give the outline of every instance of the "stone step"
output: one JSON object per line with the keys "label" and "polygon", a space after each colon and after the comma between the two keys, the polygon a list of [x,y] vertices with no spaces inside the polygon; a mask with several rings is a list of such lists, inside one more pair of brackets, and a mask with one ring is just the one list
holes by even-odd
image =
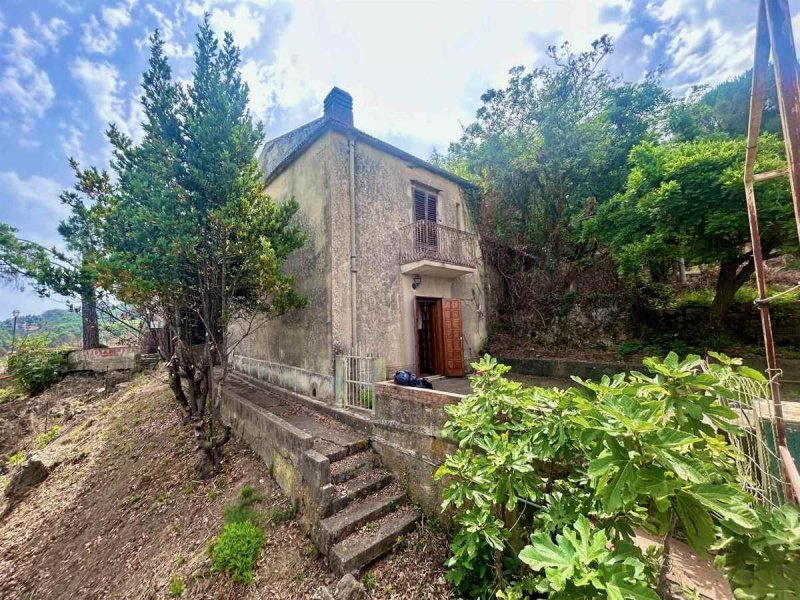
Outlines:
{"label": "stone step", "polygon": [[328,555],[329,565],[337,576],[341,576],[347,573],[356,572],[368,564],[390,551],[399,537],[412,530],[419,517],[418,513],[412,509],[406,507],[406,509],[389,514],[377,522],[369,523],[360,529],[332,547]]}
{"label": "stone step", "polygon": [[349,451],[348,447],[335,444],[325,440],[315,439],[313,443],[313,449],[327,457],[332,464],[345,458],[349,455]]}
{"label": "stone step", "polygon": [[380,459],[378,455],[371,451],[365,451],[352,454],[331,464],[331,482],[337,484],[345,482],[369,471],[380,464]]}
{"label": "stone step", "polygon": [[363,500],[352,503],[345,509],[319,522],[316,532],[316,541],[318,549],[323,553],[327,554],[333,545],[339,542],[368,523],[379,519],[395,509],[405,501],[405,493],[401,492],[386,494],[382,492],[377,495],[366,496]]}
{"label": "stone step", "polygon": [[331,508],[331,514],[335,514],[350,505],[353,501],[373,493],[389,485],[393,480],[393,476],[389,473],[382,470],[375,469],[336,486],[337,495],[333,500]]}

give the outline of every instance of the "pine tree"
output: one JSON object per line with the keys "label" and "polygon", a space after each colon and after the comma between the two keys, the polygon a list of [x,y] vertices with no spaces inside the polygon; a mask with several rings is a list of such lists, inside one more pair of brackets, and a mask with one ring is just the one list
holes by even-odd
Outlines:
{"label": "pine tree", "polygon": [[[105,286],[118,297],[144,308],[164,321],[174,342],[168,360],[173,390],[196,424],[200,476],[211,476],[219,466],[223,447],[231,433],[220,421],[221,389],[229,371],[229,358],[240,341],[253,329],[255,321],[305,303],[293,290],[293,280],[281,272],[285,258],[304,242],[304,235],[291,221],[299,205],[293,200],[278,204],[265,193],[262,173],[254,156],[263,138],[262,125],[255,123],[248,109],[248,90],[240,75],[241,56],[230,34],[226,34],[221,47],[206,17],[196,36],[195,67],[192,80],[185,90],[174,83],[158,32],[152,35],[149,67],[143,78],[144,138],[137,145],[112,126],[108,133],[116,155],[112,165],[118,180],[110,194],[98,195],[93,209],[97,230],[102,232],[103,259],[99,262]],[[202,353],[192,347],[193,335],[202,335]],[[221,374],[216,384],[211,369],[219,365]],[[240,333],[232,341],[230,333],[234,321]],[[187,383],[185,395],[181,380]]]}

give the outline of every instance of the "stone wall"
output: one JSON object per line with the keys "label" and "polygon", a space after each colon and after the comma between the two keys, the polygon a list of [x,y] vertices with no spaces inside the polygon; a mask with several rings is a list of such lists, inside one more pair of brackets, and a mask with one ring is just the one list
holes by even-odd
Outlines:
{"label": "stone wall", "polygon": [[[703,336],[711,328],[708,321],[709,309],[705,306],[686,306],[681,308],[660,310],[651,317],[652,322],[647,325],[655,332],[673,333],[690,340]],[[733,338],[744,343],[758,345],[762,343],[762,332],[760,314],[757,308],[751,304],[736,304],[729,311],[722,325],[724,332]],[[800,307],[785,304],[773,306],[772,311],[773,332],[776,344],[780,346],[800,346]]]}
{"label": "stone wall", "polygon": [[89,371],[100,372],[120,370],[136,370],[140,367],[139,359],[140,355],[136,348],[125,346],[117,346],[119,347],[100,348],[88,350],[77,350],[69,352],[67,356],[66,371]]}
{"label": "stone wall", "polygon": [[444,482],[435,480],[433,475],[446,456],[455,449],[454,444],[441,436],[441,431],[447,418],[443,407],[459,402],[462,395],[397,385],[392,382],[375,383],[374,418],[371,423],[370,438],[373,447],[381,456],[384,463],[393,473],[412,499],[430,516],[441,517],[442,490],[447,486]]}

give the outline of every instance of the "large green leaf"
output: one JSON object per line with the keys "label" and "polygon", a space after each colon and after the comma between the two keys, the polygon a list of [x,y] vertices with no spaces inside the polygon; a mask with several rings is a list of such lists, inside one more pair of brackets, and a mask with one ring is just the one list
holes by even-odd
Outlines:
{"label": "large green leaf", "polygon": [[624,580],[616,580],[612,583],[605,584],[609,599],[616,598],[630,600],[659,600],[659,596],[645,585],[640,583],[636,584],[630,583]]}
{"label": "large green leaf", "polygon": [[535,571],[547,568],[554,567],[566,569],[571,568],[575,551],[573,547],[566,545],[557,545],[551,540],[549,535],[545,533],[539,533],[531,536],[531,544],[525,547],[520,553],[519,558],[531,568]]}
{"label": "large green leaf", "polygon": [[622,508],[626,503],[634,498],[636,494],[634,488],[636,480],[636,468],[633,461],[626,461],[619,469],[602,490],[601,495],[604,510],[610,514]]}
{"label": "large green leaf", "polygon": [[679,477],[694,483],[705,483],[709,480],[703,472],[702,465],[698,460],[670,449],[653,448],[653,452],[657,459],[662,466],[671,470]]}
{"label": "large green leaf", "polygon": [[712,518],[705,507],[691,495],[680,492],[676,495],[674,506],[688,542],[697,551],[704,556],[716,538],[716,532]]}
{"label": "large green leaf", "polygon": [[689,493],[707,508],[720,515],[723,519],[728,520],[746,529],[753,529],[759,526],[760,521],[755,511],[748,505],[744,496],[740,490],[730,485],[705,484],[693,486]]}

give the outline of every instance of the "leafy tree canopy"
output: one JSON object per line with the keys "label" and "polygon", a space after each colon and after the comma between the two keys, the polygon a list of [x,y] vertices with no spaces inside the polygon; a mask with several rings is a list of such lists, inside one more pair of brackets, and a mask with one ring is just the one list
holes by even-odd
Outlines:
{"label": "leafy tree canopy", "polygon": [[[587,222],[583,230],[586,237],[596,236],[610,247],[623,275],[637,276],[646,265],[655,273],[671,260],[681,257],[694,264],[717,263],[721,265],[714,304],[719,317],[731,303],[735,292],[753,273],[753,263],[749,248],[750,236],[742,176],[746,140],[705,139],[691,142],[657,144],[646,142],[636,147],[630,154],[631,171],[624,191],[598,210],[597,216]],[[789,184],[784,178],[757,184],[758,207],[762,242],[765,257],[773,257],[794,249],[796,242]],[[767,133],[760,140],[757,171],[779,168],[785,164],[782,140]]]}
{"label": "leafy tree canopy", "polygon": [[[668,117],[668,127],[676,141],[689,141],[705,137],[723,137],[732,138],[743,137],[747,135],[749,119],[749,100],[752,82],[752,70],[748,70],[736,77],[713,87],[699,86],[692,89],[685,99],[677,103],[670,109]],[[767,73],[766,87],[767,91],[761,128],[762,132],[781,135],[781,127],[774,73],[770,68]]]}
{"label": "leafy tree canopy", "polygon": [[452,144],[446,157],[434,157],[449,168],[480,183],[483,193],[479,209],[481,232],[485,238],[517,249],[540,260],[556,259],[571,250],[571,236],[566,226],[571,217],[585,210],[587,203],[604,202],[621,189],[627,174],[626,160],[630,149],[657,129],[671,97],[660,84],[656,73],[637,83],[623,82],[600,67],[612,48],[610,38],[601,37],[588,52],[574,53],[568,44],[547,49],[552,65],[527,70],[523,67],[512,68],[507,88],[487,90],[475,122],[466,127],[460,141]]}

